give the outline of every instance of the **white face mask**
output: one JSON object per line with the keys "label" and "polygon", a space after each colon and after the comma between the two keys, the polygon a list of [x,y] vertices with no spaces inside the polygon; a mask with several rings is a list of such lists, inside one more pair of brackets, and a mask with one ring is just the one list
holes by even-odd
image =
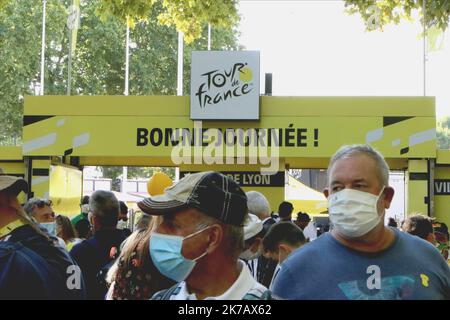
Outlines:
{"label": "white face mask", "polygon": [[90,208],[89,204],[84,204],[82,205],[81,206],[81,212],[85,214],[88,214],[89,210],[90,212]]}
{"label": "white face mask", "polygon": [[384,190],[384,186],[383,188],[378,196],[369,193],[351,189],[344,189],[336,193],[329,195],[328,199],[329,217],[335,229],[344,236],[350,238],[355,238],[360,237],[366,234],[376,227],[381,222],[381,217],[378,213],[377,205],[378,201]]}
{"label": "white face mask", "polygon": [[128,222],[121,220],[119,221],[118,222],[116,228],[122,230],[128,228]]}
{"label": "white face mask", "polygon": [[259,250],[257,252],[253,252],[248,248],[240,254],[239,258],[245,260],[251,260],[259,258],[259,257],[261,254]]}

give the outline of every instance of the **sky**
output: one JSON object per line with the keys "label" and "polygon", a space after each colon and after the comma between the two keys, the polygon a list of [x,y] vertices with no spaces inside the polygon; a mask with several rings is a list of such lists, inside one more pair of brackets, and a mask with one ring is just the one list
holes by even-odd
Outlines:
{"label": "sky", "polygon": [[[364,22],[358,14],[350,15],[345,12],[344,3],[338,0],[294,1],[240,1],[239,10],[241,17],[239,42],[248,50],[259,50],[261,55],[261,93],[264,89],[264,73],[273,73],[273,95],[286,96],[424,96],[423,40],[418,37],[422,29],[420,22],[403,22],[398,25],[389,25],[382,31],[366,32]],[[426,96],[436,96],[436,110],[437,118],[450,115],[450,32],[446,31],[443,50],[429,53],[426,68]]]}

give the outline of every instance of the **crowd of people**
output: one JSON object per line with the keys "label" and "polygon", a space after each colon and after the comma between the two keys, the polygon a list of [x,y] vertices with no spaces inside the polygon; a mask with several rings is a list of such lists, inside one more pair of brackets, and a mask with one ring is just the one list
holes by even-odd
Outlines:
{"label": "crowd of people", "polygon": [[80,213],[71,220],[67,216],[55,214],[52,201],[32,197],[22,207],[17,194],[28,191],[28,185],[23,178],[0,175],[0,299],[100,299],[117,300],[140,299],[167,300],[195,300],[360,299],[450,299],[450,268],[447,262],[449,236],[447,226],[423,214],[412,214],[398,226],[394,222],[384,223],[385,214],[394,196],[394,189],[389,186],[389,167],[381,154],[368,145],[343,146],[332,158],[328,168],[328,183],[324,192],[327,197],[330,226],[319,228],[307,213],[298,212],[293,220],[294,206],[285,200],[274,213],[266,197],[259,191],[244,191],[234,180],[218,172],[201,172],[188,175],[164,190],[162,194],[148,197],[136,204],[143,213],[132,233],[128,226],[127,205],[119,201],[112,192],[99,190],[81,200]]}

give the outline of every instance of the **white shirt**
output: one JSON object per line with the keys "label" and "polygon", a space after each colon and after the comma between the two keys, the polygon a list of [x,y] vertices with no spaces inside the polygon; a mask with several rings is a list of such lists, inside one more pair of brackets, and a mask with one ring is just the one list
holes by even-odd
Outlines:
{"label": "white shirt", "polygon": [[315,225],[313,221],[310,221],[303,231],[305,238],[309,238],[310,241],[312,241],[316,239],[317,237],[317,230]]}
{"label": "white shirt", "polygon": [[[264,292],[268,289],[262,285],[255,280],[246,264],[242,261],[238,261],[241,271],[239,276],[230,288],[220,296],[210,297],[206,297],[205,300],[242,300],[248,293],[258,296],[262,296]],[[180,291],[176,294],[170,296],[170,300],[197,300],[196,295],[189,293],[187,287],[186,282],[182,281],[179,285]]]}
{"label": "white shirt", "polygon": [[252,276],[257,280],[258,262],[258,258],[254,258],[256,259],[247,260],[241,259],[247,266]]}

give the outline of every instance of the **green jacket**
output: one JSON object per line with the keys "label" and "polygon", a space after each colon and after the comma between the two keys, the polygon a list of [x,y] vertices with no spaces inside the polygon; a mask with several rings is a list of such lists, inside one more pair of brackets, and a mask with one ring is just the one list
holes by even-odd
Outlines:
{"label": "green jacket", "polygon": [[74,227],[75,226],[77,222],[83,219],[87,219],[87,214],[81,213],[79,214],[73,218],[71,219],[71,223]]}

